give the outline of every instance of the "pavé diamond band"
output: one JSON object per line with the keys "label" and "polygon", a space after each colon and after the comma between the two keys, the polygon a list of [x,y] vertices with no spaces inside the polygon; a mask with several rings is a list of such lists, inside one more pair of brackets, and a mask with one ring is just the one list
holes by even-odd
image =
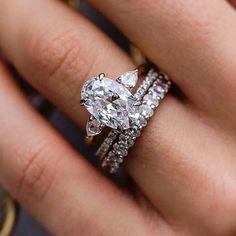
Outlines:
{"label": "pav\u00e9 diamond band", "polygon": [[86,128],[88,137],[93,137],[101,132],[105,126],[109,127],[112,129],[95,154],[102,160],[102,165],[107,168],[112,173],[116,172],[125,157],[128,153],[128,149],[134,144],[134,140],[140,135],[140,130],[147,124],[147,120],[152,116],[155,109],[159,104],[160,101],[168,91],[171,83],[167,76],[152,69],[147,72],[143,81],[134,94],[131,93],[136,84],[139,76],[138,70],[129,71],[120,76],[117,80],[113,80],[105,76],[105,74],[101,74],[87,81],[82,88],[81,97],[81,104],[84,105],[91,115]]}
{"label": "pav\u00e9 diamond band", "polygon": [[[145,77],[141,84],[137,90],[134,95],[135,99],[141,103],[142,100],[145,94],[147,94],[148,90],[155,80],[157,79],[158,73],[153,70],[150,70]],[[103,159],[112,145],[113,143],[117,138],[120,132],[118,130],[112,129],[106,138],[98,149],[96,153],[96,156],[98,156],[100,160],[104,160]]]}
{"label": "pav\u00e9 diamond band", "polygon": [[146,126],[149,119],[153,116],[155,109],[159,106],[160,102],[168,91],[171,85],[170,81],[164,78],[163,74],[159,74],[157,78],[150,87],[147,94],[143,98],[142,102],[140,106],[140,115],[136,123],[132,125],[129,129],[120,131],[117,135],[116,139],[114,140],[112,145],[109,146],[108,150],[102,159],[102,166],[107,168],[110,173],[115,173],[118,169],[120,165],[124,160],[128,153],[129,148],[133,146],[136,138],[140,136],[142,129]]}

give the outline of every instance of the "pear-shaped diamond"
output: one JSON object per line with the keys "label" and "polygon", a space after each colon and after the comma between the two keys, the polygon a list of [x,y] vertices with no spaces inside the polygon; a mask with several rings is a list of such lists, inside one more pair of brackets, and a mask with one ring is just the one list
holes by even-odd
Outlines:
{"label": "pear-shaped diamond", "polygon": [[107,126],[115,129],[119,128],[124,129],[128,129],[132,123],[132,119],[138,115],[136,113],[137,109],[134,109],[136,100],[129,90],[124,85],[104,76],[93,78],[86,82],[82,90],[81,96],[82,96],[83,103],[86,108],[98,121]]}
{"label": "pear-shaped diamond", "polygon": [[119,81],[126,87],[130,89],[134,87],[136,85],[138,78],[138,71],[136,70],[132,70],[134,71],[130,71],[126,72],[119,77]]}
{"label": "pear-shaped diamond", "polygon": [[87,123],[86,128],[87,136],[94,136],[98,134],[103,130],[101,129],[105,126],[100,123],[102,122],[100,122],[92,116],[91,116]]}

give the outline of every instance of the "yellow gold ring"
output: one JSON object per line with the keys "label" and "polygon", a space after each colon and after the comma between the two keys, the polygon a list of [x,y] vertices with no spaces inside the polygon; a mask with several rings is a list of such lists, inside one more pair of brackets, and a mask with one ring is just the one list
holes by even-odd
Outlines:
{"label": "yellow gold ring", "polygon": [[6,200],[5,204],[6,212],[5,220],[4,220],[1,231],[0,232],[0,236],[9,236],[14,226],[16,215],[16,209],[14,200],[10,197],[7,197]]}

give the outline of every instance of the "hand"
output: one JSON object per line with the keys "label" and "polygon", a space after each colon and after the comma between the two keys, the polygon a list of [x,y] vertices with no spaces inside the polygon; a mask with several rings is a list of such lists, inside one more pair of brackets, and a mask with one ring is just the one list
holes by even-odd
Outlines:
{"label": "hand", "polygon": [[[184,96],[168,95],[146,127],[125,164],[128,172],[136,184],[136,194],[132,195],[117,187],[98,172],[67,144],[59,134],[30,107],[4,67],[0,65],[0,86],[1,90],[0,111],[0,179],[4,186],[54,235],[148,235],[236,235],[236,124],[235,120],[236,112],[236,66],[236,13],[233,6],[236,2],[202,0],[156,1],[134,1],[90,0],[91,3],[105,15],[145,52],[148,57],[170,76]],[[37,89],[77,122],[78,126],[85,127],[87,112],[79,106],[81,84],[93,75],[103,72],[112,77],[116,77],[125,71],[135,68],[130,58],[93,25],[81,16],[73,12],[59,2],[50,0],[38,1],[27,0],[17,1],[9,0],[0,2],[0,46],[21,74]]]}

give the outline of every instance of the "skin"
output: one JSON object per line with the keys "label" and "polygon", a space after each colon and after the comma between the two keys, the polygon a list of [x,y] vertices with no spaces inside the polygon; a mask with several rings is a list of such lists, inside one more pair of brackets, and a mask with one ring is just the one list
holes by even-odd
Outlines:
{"label": "skin", "polygon": [[[236,91],[236,45],[236,22],[235,1],[190,0],[186,1],[120,0],[119,4],[113,0],[90,0],[90,3],[107,17],[156,64],[171,77],[184,96],[179,97],[169,94],[143,132],[126,162],[125,167],[135,184],[134,195],[118,188],[95,169],[78,153],[44,120],[30,106],[19,90],[2,62],[0,66],[0,86],[1,90],[0,111],[0,181],[26,209],[54,235],[126,235],[145,236],[156,235],[179,236],[212,235],[227,236],[236,235],[236,144],[236,105],[235,101]],[[41,1],[25,0],[17,1],[0,1],[0,47],[24,78],[74,120],[79,126],[84,128],[88,114],[79,104],[81,87],[85,80],[101,72],[115,78],[123,72],[135,67],[131,59],[98,29],[82,16],[74,12],[56,0],[45,0]]]}

